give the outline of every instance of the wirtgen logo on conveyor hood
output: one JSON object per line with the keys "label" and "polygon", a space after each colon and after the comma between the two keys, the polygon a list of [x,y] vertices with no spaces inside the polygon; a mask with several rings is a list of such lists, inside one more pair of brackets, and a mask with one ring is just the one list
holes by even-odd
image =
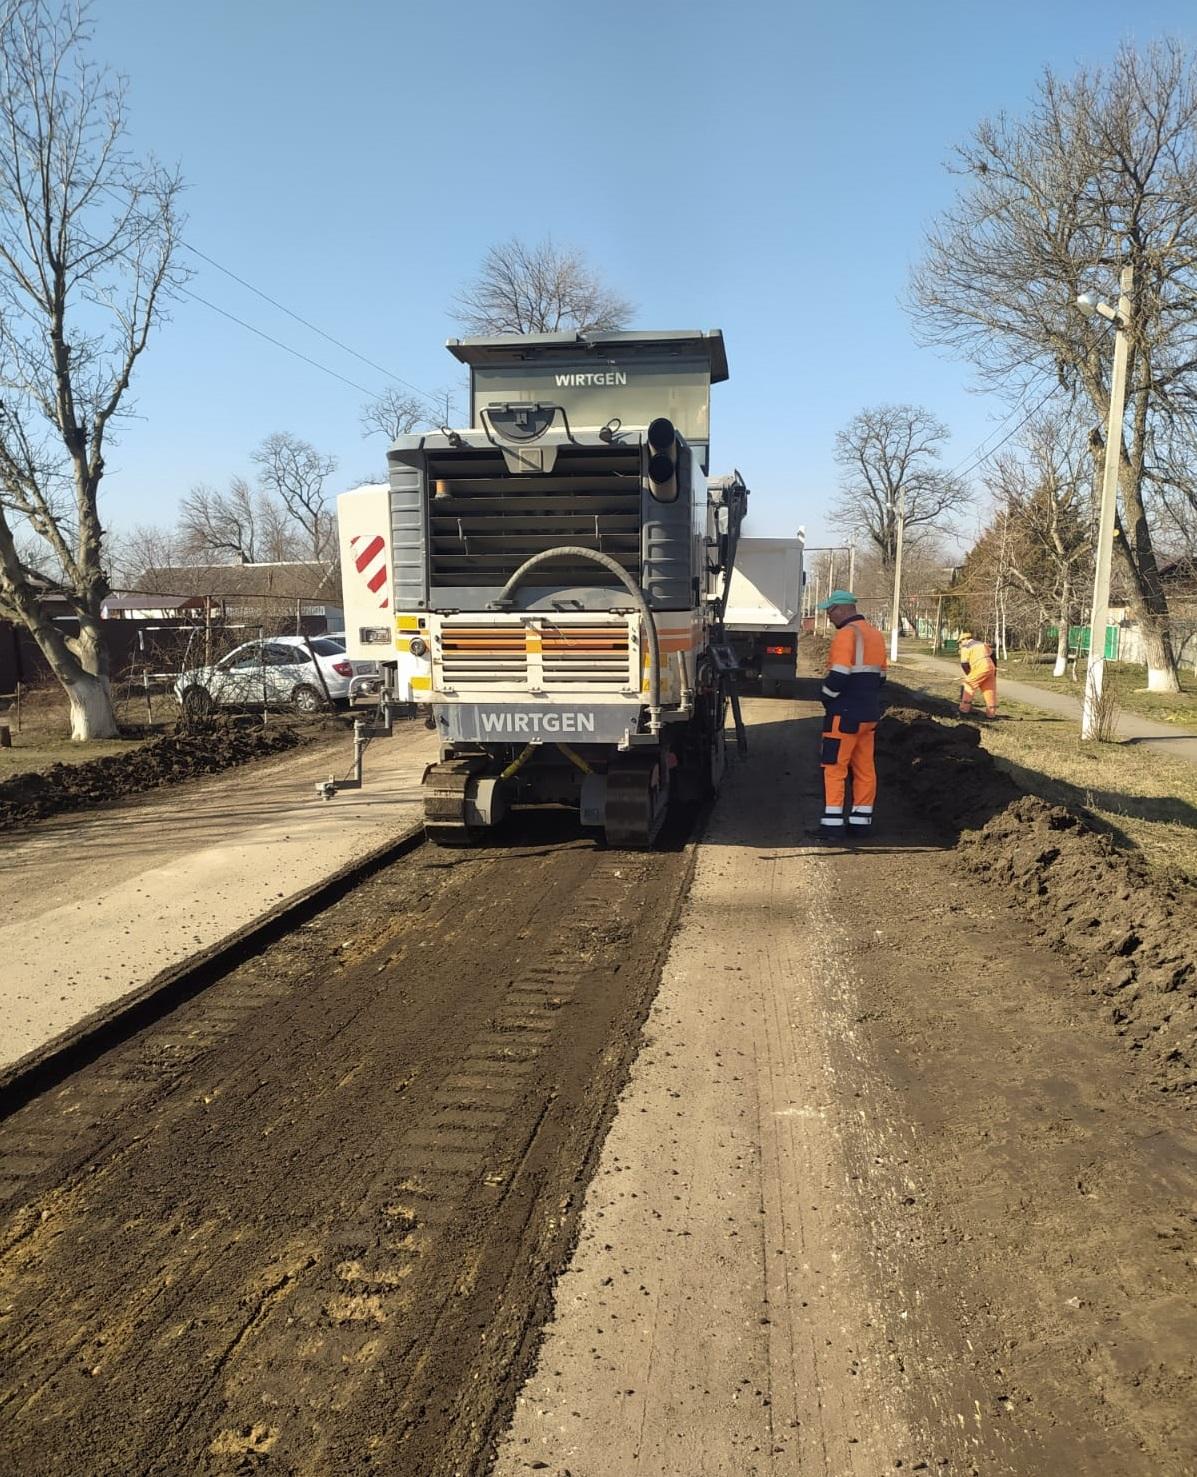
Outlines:
{"label": "wirtgen logo on conveyor hood", "polygon": [[622,386],[628,384],[627,372],[615,370],[603,371],[560,373],[555,374],[555,383],[558,388],[596,386]]}

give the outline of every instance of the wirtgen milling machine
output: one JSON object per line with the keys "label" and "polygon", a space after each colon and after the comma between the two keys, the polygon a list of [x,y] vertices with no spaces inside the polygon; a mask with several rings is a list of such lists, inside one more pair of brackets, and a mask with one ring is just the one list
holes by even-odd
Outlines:
{"label": "wirtgen milling machine", "polygon": [[349,657],[393,663],[383,704],[427,704],[441,741],[441,758],[424,775],[425,817],[429,838],[452,845],[473,842],[515,803],[576,806],[584,825],[602,827],[614,846],[650,847],[660,829],[671,794],[710,792],[722,776],[730,659],[719,638],[722,607],[748,491],[738,474],[707,484],[710,386],[729,374],[720,332],[566,333],[449,341],[449,349],[470,371],[470,426],[399,438],[388,451],[389,487],[360,489],[338,499]]}

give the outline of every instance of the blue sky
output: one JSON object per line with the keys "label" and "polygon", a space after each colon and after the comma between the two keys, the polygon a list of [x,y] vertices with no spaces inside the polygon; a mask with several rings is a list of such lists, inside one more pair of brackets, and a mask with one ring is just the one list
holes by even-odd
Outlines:
{"label": "blue sky", "polygon": [[[133,143],[179,165],[188,183],[186,238],[205,253],[375,363],[430,391],[453,381],[456,364],[444,350],[451,299],[492,242],[517,234],[578,244],[637,308],[633,326],[723,328],[732,378],[714,392],[712,470],[740,467],[754,492],[749,532],[780,535],[804,523],[813,544],[838,537],[826,519],[835,488],[834,433],[863,405],[904,399],[927,405],[952,427],[947,464],[961,465],[1008,412],[1002,403],[969,392],[967,367],[916,347],[899,301],[925,225],[953,196],[943,161],[983,115],[1023,111],[1045,63],[1063,71],[1109,58],[1122,39],[1197,38],[1193,0],[1141,0],[1137,8],[1107,3],[842,0],[828,5],[601,0],[590,4],[400,3],[312,0],[99,0],[93,52],[129,76]],[[338,457],[335,491],[384,466],[382,438],[363,440],[357,418],[365,396],[195,302],[179,302],[143,360],[134,388],[137,413],[108,457],[104,513],[109,527],[169,522],[188,487],[251,473],[250,450],[271,431],[291,431]],[[307,330],[202,261],[190,289],[372,392],[385,377]]]}

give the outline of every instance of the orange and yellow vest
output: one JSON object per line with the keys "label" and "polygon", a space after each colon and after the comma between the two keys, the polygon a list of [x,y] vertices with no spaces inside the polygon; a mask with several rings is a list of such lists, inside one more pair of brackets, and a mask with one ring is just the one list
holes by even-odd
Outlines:
{"label": "orange and yellow vest", "polygon": [[885,637],[861,615],[855,615],[834,632],[829,651],[829,668],[822,687],[822,698],[829,717],[839,716],[845,731],[854,731],[847,725],[879,721],[881,714],[881,690],[887,666]]}

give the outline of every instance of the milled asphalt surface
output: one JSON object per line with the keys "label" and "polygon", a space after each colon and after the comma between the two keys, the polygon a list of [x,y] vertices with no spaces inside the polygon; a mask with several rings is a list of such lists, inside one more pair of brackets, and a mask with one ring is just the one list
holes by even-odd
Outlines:
{"label": "milled asphalt surface", "polygon": [[5,899],[0,939],[0,1071],[11,1068],[124,999],[138,996],[157,976],[213,946],[409,829],[419,818],[421,772],[436,752],[436,735],[415,724],[371,743],[365,757],[366,786],[323,802],[313,788],[333,770],[343,777],[352,764],[352,742],[307,749],[104,809],[48,820],[5,840],[0,852],[0,891]]}
{"label": "milled asphalt surface", "polygon": [[[1116,732],[1122,743],[1141,744],[1171,757],[1197,764],[1197,735],[1173,725],[1145,718],[1123,710],[1117,715]],[[1075,720],[1079,725],[1081,714],[1081,700],[1063,692],[1057,693],[1034,685],[1005,678],[999,665],[998,678],[999,705],[1003,697]],[[913,686],[920,686],[910,669],[917,668],[942,676],[958,680],[960,673],[959,665],[950,661],[923,655],[901,653],[901,679]]]}

